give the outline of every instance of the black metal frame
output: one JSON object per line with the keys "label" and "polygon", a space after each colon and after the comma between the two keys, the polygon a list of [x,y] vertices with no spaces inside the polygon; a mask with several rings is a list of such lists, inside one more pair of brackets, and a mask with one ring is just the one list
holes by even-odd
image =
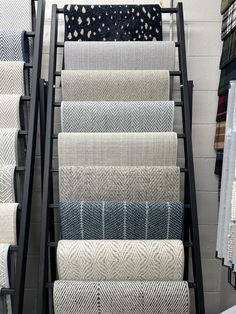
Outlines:
{"label": "black metal frame", "polygon": [[[51,33],[50,46],[48,90],[47,107],[44,170],[43,195],[42,206],[41,235],[37,304],[37,314],[47,314],[53,310],[52,301],[50,297],[52,292],[53,283],[56,279],[56,254],[55,250],[57,245],[55,241],[54,222],[54,210],[59,208],[58,204],[54,204],[52,199],[53,191],[53,175],[58,173],[58,169],[53,169],[53,164],[52,160],[53,154],[53,142],[58,138],[54,133],[54,109],[61,104],[55,101],[56,78],[61,76],[61,72],[57,70],[57,49],[64,47],[64,43],[58,41],[58,14],[63,14],[63,9],[58,9],[56,5],[52,5]],[[175,106],[181,107],[182,111],[183,129],[183,134],[178,134],[178,137],[184,141],[185,156],[185,167],[180,169],[185,177],[185,235],[184,239],[185,253],[185,263],[184,280],[188,281],[189,267],[189,253],[191,248],[193,276],[194,282],[189,282],[189,287],[194,289],[195,293],[195,305],[197,314],[205,314],[202,274],[198,224],[193,159],[191,132],[192,92],[193,84],[188,81],[187,72],[185,41],[183,10],[182,3],[178,3],[177,8],[162,8],[162,13],[167,13],[176,14],[178,39],[175,46],[178,47],[180,71],[171,71],[170,76],[176,76],[180,78],[181,102],[175,102]]]}
{"label": "black metal frame", "polygon": [[[24,151],[25,155],[25,165],[16,167],[16,175],[22,176],[22,180],[23,188],[17,200],[19,204],[18,209],[18,245],[10,247],[9,253],[10,279],[10,289],[2,289],[0,293],[3,295],[11,295],[13,310],[13,314],[23,314],[23,305],[25,282],[25,278],[27,258],[28,244],[30,223],[32,192],[35,157],[38,111],[39,95],[39,81],[41,73],[42,48],[43,40],[44,15],[45,7],[45,0],[32,0],[33,28],[33,32],[27,32],[26,35],[29,38],[33,38],[33,44],[34,48],[32,64],[26,63],[24,68],[28,75],[31,68],[31,91],[26,89],[26,96],[21,96],[21,106],[26,105],[29,110],[29,118],[27,124],[27,130],[21,131],[20,130],[19,135],[24,137],[24,143],[25,147]],[[35,16],[35,7],[37,4],[37,16]]]}

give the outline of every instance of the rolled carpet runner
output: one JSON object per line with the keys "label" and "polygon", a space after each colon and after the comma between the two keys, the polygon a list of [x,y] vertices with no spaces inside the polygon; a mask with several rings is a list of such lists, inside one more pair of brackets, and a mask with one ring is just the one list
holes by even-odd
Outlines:
{"label": "rolled carpet runner", "polygon": [[1,94],[0,97],[0,128],[20,128],[20,100],[21,96],[12,94],[12,95]]}
{"label": "rolled carpet runner", "polygon": [[59,240],[57,250],[57,257],[58,275],[60,280],[97,281],[178,281],[183,280],[184,258],[184,250],[182,241],[178,240]]}
{"label": "rolled carpet runner", "polygon": [[[0,242],[0,293],[2,288],[9,288],[9,284],[8,265],[8,258],[9,244],[1,244]],[[11,296],[9,295],[4,296],[0,294],[0,313],[3,314],[11,314],[12,312],[11,300]]]}
{"label": "rolled carpet runner", "polygon": [[179,201],[180,185],[180,169],[177,167],[76,167],[70,166],[72,167],[59,167],[59,183],[60,201],[71,200],[98,201],[163,201]]}
{"label": "rolled carpet runner", "polygon": [[117,41],[103,42],[95,41],[91,42],[71,41],[66,41],[64,50],[65,62],[65,69],[68,70],[165,70],[174,71],[175,67],[175,43],[170,41],[156,42],[145,42]]}
{"label": "rolled carpet runner", "polygon": [[162,20],[161,9],[159,5],[151,4],[153,5],[86,5],[65,5],[64,8],[65,32],[65,41],[123,41],[143,41],[162,40]]}
{"label": "rolled carpet runner", "polygon": [[19,129],[14,128],[12,129],[1,129],[0,127],[0,148],[1,146],[0,153],[0,167],[7,165],[17,165],[17,141],[18,137]]}
{"label": "rolled carpet runner", "polygon": [[60,167],[65,166],[176,166],[177,158],[177,134],[173,132],[168,132],[162,133],[157,133],[60,133],[58,137],[58,147],[59,165]]}
{"label": "rolled carpet runner", "polygon": [[0,48],[1,46],[0,55],[0,60],[3,61],[20,61],[29,62],[29,44],[28,39],[26,36],[26,32],[24,31],[20,31],[12,30],[6,29],[8,30],[0,30]]}
{"label": "rolled carpet runner", "polygon": [[90,282],[68,281],[56,281],[54,284],[53,297],[55,314],[75,314],[82,313],[91,314],[98,313],[105,314],[109,313],[124,314],[128,314],[132,313],[139,314],[171,313],[182,314],[189,314],[190,306],[190,301],[188,283],[184,281],[168,282],[141,281],[133,282],[114,282],[110,281],[104,282]]}
{"label": "rolled carpet runner", "polygon": [[144,102],[62,102],[61,107],[61,120],[62,132],[82,132],[86,133],[113,132],[160,132],[169,132],[173,131],[174,117],[174,101],[168,101],[152,102],[146,101]]}
{"label": "rolled carpet runner", "polygon": [[169,71],[163,70],[126,70],[122,71],[118,70],[110,71],[103,70],[99,71],[93,70],[82,70],[78,71],[70,70],[63,70],[61,78],[62,82],[62,100],[65,101],[165,101],[169,100],[169,91],[170,87],[169,78]]}
{"label": "rolled carpet runner", "polygon": [[0,61],[0,94],[8,94],[6,95],[13,94],[24,95],[25,91],[24,84],[24,62],[16,61],[9,62],[5,61]]}
{"label": "rolled carpet runner", "polygon": [[17,233],[16,226],[17,212],[18,204],[16,203],[0,203],[0,243],[8,243],[12,245],[16,245],[17,243]]}
{"label": "rolled carpet runner", "polygon": [[183,231],[184,209],[183,204],[179,202],[102,202],[65,201],[59,204],[60,215],[61,239],[72,240],[103,239],[181,239],[183,238]]}
{"label": "rolled carpet runner", "polygon": [[14,203],[15,201],[15,195],[14,182],[15,166],[3,166],[5,167],[0,167],[0,203]]}

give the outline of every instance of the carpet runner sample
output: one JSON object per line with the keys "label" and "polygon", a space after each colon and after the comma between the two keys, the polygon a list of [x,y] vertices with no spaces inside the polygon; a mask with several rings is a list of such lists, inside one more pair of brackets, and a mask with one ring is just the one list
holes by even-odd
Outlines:
{"label": "carpet runner sample", "polygon": [[159,5],[65,5],[64,8],[65,32],[65,41],[127,41],[153,41],[162,40],[162,20],[161,9]]}
{"label": "carpet runner sample", "polygon": [[223,47],[222,52],[220,64],[220,69],[222,69],[226,66],[233,60],[236,58],[236,31],[235,31],[227,37],[223,43]]}
{"label": "carpet runner sample", "polygon": [[188,283],[184,281],[168,282],[149,282],[145,281],[139,282],[114,282],[110,281],[102,282],[90,282],[68,281],[56,281],[54,284],[53,297],[55,314],[76,314],[80,313],[93,314],[98,312],[102,314],[112,313],[121,314],[128,314],[132,313],[139,314],[153,314],[164,313],[189,314],[190,308],[190,301]]}
{"label": "carpet runner sample", "polygon": [[[9,284],[8,265],[8,258],[9,244],[0,244],[0,292],[2,288],[9,288]],[[10,295],[2,296],[0,293],[0,313],[3,314],[12,314],[11,297]]]}
{"label": "carpet runner sample", "polygon": [[231,204],[232,208],[231,209],[231,219],[232,221],[236,221],[236,181],[233,182],[232,193],[232,197]]}
{"label": "carpet runner sample", "polygon": [[26,32],[24,31],[19,31],[7,29],[8,30],[0,30],[0,61],[20,61],[29,62],[29,44],[28,39],[26,36]]}
{"label": "carpet runner sample", "polygon": [[0,203],[14,203],[15,201],[15,197],[14,180],[15,170],[15,166],[3,166],[5,167],[0,167]]}
{"label": "carpet runner sample", "polygon": [[233,252],[234,244],[236,237],[236,224],[234,223],[230,223],[229,226],[229,230],[227,242],[228,248],[227,247],[228,251],[228,255],[227,257],[228,261],[232,262],[233,258]]}
{"label": "carpet runner sample", "polygon": [[97,281],[178,281],[183,280],[184,260],[184,249],[182,241],[178,240],[59,240],[57,250],[57,259],[58,275],[60,280]]}
{"label": "carpet runner sample", "polygon": [[60,214],[61,238],[67,240],[118,239],[177,239],[182,240],[183,236],[184,207],[181,202],[104,202],[86,202],[78,201],[69,201],[61,202],[59,206]]}
{"label": "carpet runner sample", "polygon": [[236,59],[233,59],[230,63],[225,66],[221,71],[219,85],[218,90],[218,94],[219,96],[223,95],[228,92],[230,85],[230,81],[235,80],[236,78]]}
{"label": "carpet runner sample", "polygon": [[223,15],[222,25],[221,36],[222,42],[236,27],[236,4],[234,1],[225,12]]}
{"label": "carpet runner sample", "polygon": [[18,204],[16,203],[1,203],[0,206],[0,243],[8,243],[12,245],[16,245],[17,243],[17,233],[16,226],[17,212]]}
{"label": "carpet runner sample", "polygon": [[65,70],[164,70],[175,71],[175,43],[170,41],[156,42],[129,42],[125,41],[101,42],[97,41],[87,42],[81,42],[67,41],[64,48],[65,66]]}
{"label": "carpet runner sample", "polygon": [[60,133],[58,137],[58,147],[59,167],[68,166],[176,166],[177,160],[177,134],[173,132],[166,132],[162,133],[157,133]]}
{"label": "carpet runner sample", "polygon": [[148,70],[144,71],[140,70],[127,70],[121,71],[117,70],[111,71],[92,71],[84,70],[86,71],[63,70],[61,78],[62,90],[62,100],[65,101],[165,101],[169,100],[169,92],[170,88],[169,75],[169,71],[163,70]]}
{"label": "carpet runner sample", "polygon": [[24,62],[16,61],[9,62],[5,61],[0,61],[0,94],[11,94],[24,95],[25,91],[24,84]]}
{"label": "carpet runner sample", "polygon": [[179,201],[180,193],[180,168],[176,167],[59,167],[59,187],[60,201],[71,200],[98,201],[170,201]]}
{"label": "carpet runner sample", "polygon": [[7,165],[17,165],[18,161],[17,160],[17,148],[18,140],[17,142],[18,137],[19,129],[14,128],[10,129],[0,129],[0,167]]}
{"label": "carpet runner sample", "polygon": [[20,100],[21,96],[12,94],[12,95],[1,94],[0,97],[0,128],[20,128]]}
{"label": "carpet runner sample", "polygon": [[146,101],[144,102],[62,102],[61,107],[61,120],[62,132],[82,132],[82,133],[117,132],[169,132],[173,131],[174,117],[174,101],[168,101],[152,102]]}

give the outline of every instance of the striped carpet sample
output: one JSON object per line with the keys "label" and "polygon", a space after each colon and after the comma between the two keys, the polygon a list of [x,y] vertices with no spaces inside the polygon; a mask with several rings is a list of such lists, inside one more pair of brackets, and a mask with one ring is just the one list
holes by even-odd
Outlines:
{"label": "striped carpet sample", "polygon": [[57,250],[57,257],[58,275],[60,280],[97,281],[178,281],[183,280],[184,258],[184,250],[182,241],[178,240],[59,240]]}
{"label": "striped carpet sample", "polygon": [[166,132],[162,133],[158,132],[159,133],[60,133],[58,137],[58,149],[59,165],[60,167],[69,166],[176,166],[177,160],[177,134],[173,132]]}
{"label": "striped carpet sample", "polygon": [[29,62],[29,44],[25,31],[19,31],[8,29],[6,30],[0,30],[0,61],[20,61]]}
{"label": "striped carpet sample", "polygon": [[164,313],[168,314],[172,313],[179,314],[189,314],[190,308],[190,301],[188,283],[184,281],[168,282],[126,282],[114,282],[110,281],[104,282],[90,282],[68,281],[56,281],[54,284],[53,297],[55,314],[75,314],[82,313],[91,314],[98,313],[105,314],[109,313],[122,314],[128,314],[132,313],[139,314],[151,314]]}
{"label": "striped carpet sample", "polygon": [[85,133],[114,132],[125,132],[169,132],[173,131],[174,117],[174,101],[157,102],[155,101],[152,102],[146,101],[144,102],[62,102],[61,107],[61,118],[62,132],[80,132]]}
{"label": "striped carpet sample", "polygon": [[3,166],[5,167],[0,167],[0,203],[14,203],[15,201],[15,197],[14,180],[15,170],[15,166]]}
{"label": "striped carpet sample", "polygon": [[17,210],[18,204],[16,203],[0,203],[0,243],[8,243],[12,245],[16,245],[17,243],[17,232],[16,228]]}
{"label": "striped carpet sample", "polygon": [[89,71],[77,70],[63,70],[61,78],[62,90],[62,100],[65,101],[165,101],[169,100],[169,91],[170,87],[169,76],[169,71],[163,70],[129,70],[99,71],[93,70]]}
{"label": "striped carpet sample", "polygon": [[228,251],[228,254],[227,259],[232,262],[233,256],[233,252],[234,244],[236,237],[236,224],[234,223],[230,223],[228,227],[228,237],[227,241],[228,249],[227,247]]}
{"label": "striped carpet sample", "polygon": [[14,128],[10,129],[0,129],[0,167],[2,167],[6,165],[17,165],[17,156],[18,140],[17,142],[18,137],[19,129]]}
{"label": "striped carpet sample", "polygon": [[20,100],[21,96],[12,94],[12,95],[1,94],[0,97],[0,128],[20,128]]}
{"label": "striped carpet sample", "polygon": [[156,201],[179,201],[180,183],[180,169],[177,167],[59,167],[59,183],[60,201],[71,200],[96,201]]}
{"label": "striped carpet sample", "polygon": [[24,95],[25,91],[24,84],[24,62],[16,61],[9,62],[5,61],[0,61],[0,94],[13,94]]}
{"label": "striped carpet sample", "polygon": [[183,235],[184,208],[182,202],[165,202],[161,203],[155,202],[93,202],[71,201],[60,202],[59,210],[60,214],[61,238],[66,240],[119,239],[178,239],[182,240]]}
{"label": "striped carpet sample", "polygon": [[[9,244],[1,244],[0,242],[0,292],[2,288],[9,288],[9,284],[8,265],[8,258]],[[0,293],[0,313],[3,314],[11,314],[12,312],[11,301],[11,297],[10,295],[2,296]]]}
{"label": "striped carpet sample", "polygon": [[174,71],[175,67],[175,43],[171,41],[156,41],[152,42],[138,41],[134,42],[130,41],[84,41],[66,41],[64,49],[65,65],[65,70],[165,70]]}

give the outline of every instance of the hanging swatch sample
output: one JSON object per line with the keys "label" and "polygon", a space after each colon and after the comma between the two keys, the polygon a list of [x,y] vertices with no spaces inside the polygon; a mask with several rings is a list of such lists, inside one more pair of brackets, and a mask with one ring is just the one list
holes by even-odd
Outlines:
{"label": "hanging swatch sample", "polygon": [[110,41],[153,41],[162,40],[162,22],[161,9],[159,5],[65,5],[64,9],[65,29],[65,41],[76,41],[80,40],[85,41],[99,41],[103,40]]}
{"label": "hanging swatch sample", "polygon": [[236,28],[236,13],[235,15],[236,9],[236,3],[234,2],[227,10],[223,15],[222,28],[221,33],[221,37],[223,41],[228,35],[229,34]]}
{"label": "hanging swatch sample", "polygon": [[13,95],[0,94],[0,128],[20,128],[20,101],[21,95],[17,95],[11,94]]}
{"label": "hanging swatch sample", "polygon": [[60,201],[71,200],[98,201],[172,201],[179,201],[180,185],[180,169],[176,167],[94,167],[59,167],[59,183]]}
{"label": "hanging swatch sample", "polygon": [[169,91],[170,87],[169,82],[169,71],[161,70],[162,71],[154,70],[149,70],[145,71],[137,70],[117,71],[119,70],[111,71],[83,71],[63,70],[61,79],[62,81],[62,99],[65,101],[153,101],[164,101],[169,100]]}
{"label": "hanging swatch sample", "polygon": [[103,42],[96,41],[90,42],[73,42],[67,41],[64,48],[65,66],[65,70],[164,70],[175,71],[175,43],[170,41],[156,42],[129,42],[125,41]]}
{"label": "hanging swatch sample", "polygon": [[14,203],[15,201],[15,195],[14,182],[15,166],[2,166],[4,167],[0,167],[0,203]]}
{"label": "hanging swatch sample", "polygon": [[0,127],[0,148],[1,146],[0,153],[0,167],[7,165],[17,165],[18,161],[17,160],[17,143],[19,129],[1,129]]}
{"label": "hanging swatch sample", "polygon": [[80,132],[84,133],[123,132],[169,132],[173,131],[174,117],[174,101],[158,102],[152,102],[146,101],[148,102],[62,102],[61,109],[61,118],[62,132]]}
{"label": "hanging swatch sample", "polygon": [[0,94],[11,94],[24,95],[25,88],[24,85],[24,62],[16,61],[8,62],[4,61],[0,61]]}
{"label": "hanging swatch sample", "polygon": [[0,242],[3,243],[8,243],[12,245],[16,245],[17,243],[17,233],[16,235],[17,230],[16,228],[17,210],[18,204],[16,203],[0,203]]}
{"label": "hanging swatch sample", "polygon": [[[9,245],[0,243],[0,292],[2,288],[9,288],[9,284],[8,265],[8,257]],[[0,294],[0,313],[12,314],[11,300],[11,296],[9,295],[4,296]]]}

